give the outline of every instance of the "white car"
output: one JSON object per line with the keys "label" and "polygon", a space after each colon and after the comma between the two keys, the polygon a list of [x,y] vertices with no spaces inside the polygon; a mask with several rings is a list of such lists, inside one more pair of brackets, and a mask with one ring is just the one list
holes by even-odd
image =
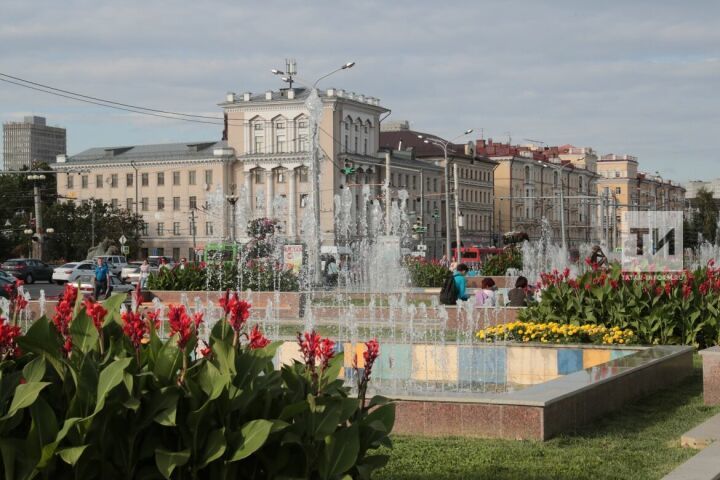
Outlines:
{"label": "white car", "polygon": [[67,263],[54,269],[52,276],[52,281],[57,284],[60,285],[67,282],[72,282],[81,275],[91,275],[95,267],[93,263],[89,261],[77,262]]}
{"label": "white car", "polygon": [[120,279],[124,282],[129,282],[128,278],[130,274],[134,273],[142,264],[142,262],[129,262],[127,266],[122,268],[120,275]]}
{"label": "white car", "polygon": [[120,275],[123,268],[128,266],[127,258],[125,256],[117,255],[100,255],[102,256],[97,256],[92,259],[95,264],[98,258],[102,258],[107,263],[111,273],[114,275]]}

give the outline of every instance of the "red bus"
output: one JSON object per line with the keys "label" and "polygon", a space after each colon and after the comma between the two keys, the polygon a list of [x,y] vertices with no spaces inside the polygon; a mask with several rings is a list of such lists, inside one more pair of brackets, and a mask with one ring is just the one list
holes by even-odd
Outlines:
{"label": "red bus", "polygon": [[[461,262],[470,265],[482,265],[489,256],[500,254],[504,251],[503,248],[491,247],[483,247],[471,246],[469,247],[461,247],[460,252],[461,258]],[[457,259],[457,249],[453,247],[452,251],[453,259]]]}

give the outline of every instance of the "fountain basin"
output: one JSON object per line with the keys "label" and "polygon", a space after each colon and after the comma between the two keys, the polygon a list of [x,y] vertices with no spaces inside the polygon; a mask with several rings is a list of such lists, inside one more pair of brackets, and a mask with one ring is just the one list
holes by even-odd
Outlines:
{"label": "fountain basin", "polygon": [[[558,434],[574,431],[598,417],[618,409],[629,402],[676,384],[692,373],[692,347],[676,346],[632,347],[603,347],[592,345],[556,345],[534,344],[474,345],[386,344],[381,341],[381,355],[373,370],[372,388],[374,393],[393,398],[397,406],[394,433],[425,436],[459,436],[515,439],[546,440]],[[362,368],[362,344],[345,343],[336,347],[343,351],[345,368],[341,374],[351,386],[353,382],[352,359],[359,357],[358,365]],[[299,358],[297,344],[287,341],[278,351],[276,358],[277,365]]]}

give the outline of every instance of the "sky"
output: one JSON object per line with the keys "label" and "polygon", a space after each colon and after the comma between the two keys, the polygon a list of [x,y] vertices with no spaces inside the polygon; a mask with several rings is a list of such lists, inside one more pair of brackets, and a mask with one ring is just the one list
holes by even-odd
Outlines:
{"label": "sky", "polygon": [[[0,0],[0,72],[83,94],[156,109],[222,116],[218,106],[227,92],[260,92],[283,85],[269,70],[282,67],[287,56],[297,59],[299,77],[312,80],[350,60],[356,67],[339,73],[321,84],[380,98],[382,105],[392,110],[390,120],[408,120],[414,129],[450,138],[472,127],[474,136],[525,144],[529,138],[553,145],[589,146],[599,152],[637,155],[641,170],[679,181],[720,177],[720,155],[713,139],[720,139],[720,1],[613,0],[605,2],[551,1],[428,1],[424,0],[366,1],[172,1]],[[88,105],[0,82],[0,122],[16,121],[29,114],[46,116],[49,124],[66,127],[70,155],[91,147],[220,139],[222,127],[155,118]]]}

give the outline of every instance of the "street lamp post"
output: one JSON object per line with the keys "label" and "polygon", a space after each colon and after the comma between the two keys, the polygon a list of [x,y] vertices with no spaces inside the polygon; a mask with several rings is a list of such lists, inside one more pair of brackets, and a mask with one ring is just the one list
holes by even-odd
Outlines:
{"label": "street lamp post", "polygon": [[46,179],[45,175],[39,174],[33,174],[26,177],[33,182],[34,207],[35,211],[36,223],[35,227],[38,238],[37,256],[40,260],[44,260],[43,255],[44,254],[43,241],[44,231],[43,233],[42,214],[40,192],[38,182]]}
{"label": "street lamp post", "polygon": [[[440,139],[436,137],[426,137],[422,135],[418,135],[418,138],[423,139],[425,143],[434,145],[442,149],[444,157],[443,165],[444,169],[445,201],[445,221],[446,225],[445,246],[445,252],[446,258],[451,259],[450,238],[450,208],[449,185],[449,169],[448,148],[452,143],[454,141],[473,132],[473,128],[468,130],[448,141]],[[456,238],[456,247],[459,251],[460,245]],[[457,202],[456,203],[456,216],[458,215]],[[457,184],[457,176],[455,181]]]}
{"label": "street lamp post", "polygon": [[[312,262],[315,268],[314,275],[314,281],[316,285],[322,284],[321,261],[321,257],[320,252],[322,244],[322,237],[320,207],[320,168],[318,126],[319,115],[309,115],[313,123],[312,128],[313,141],[312,158],[313,207],[314,209],[314,221],[315,251],[311,252],[314,256]],[[340,67],[318,78],[312,83],[310,96],[314,95],[318,96],[317,87],[320,81],[336,73],[353,67],[356,62],[347,62]],[[287,82],[292,86],[294,71],[288,67],[288,78]],[[284,75],[287,73],[274,68],[271,72],[275,75]]]}
{"label": "street lamp post", "polygon": [[239,199],[239,195],[235,194],[235,186],[234,183],[231,187],[231,193],[224,196],[228,202],[232,206],[231,231],[231,242],[234,244],[236,240],[236,204]]}

